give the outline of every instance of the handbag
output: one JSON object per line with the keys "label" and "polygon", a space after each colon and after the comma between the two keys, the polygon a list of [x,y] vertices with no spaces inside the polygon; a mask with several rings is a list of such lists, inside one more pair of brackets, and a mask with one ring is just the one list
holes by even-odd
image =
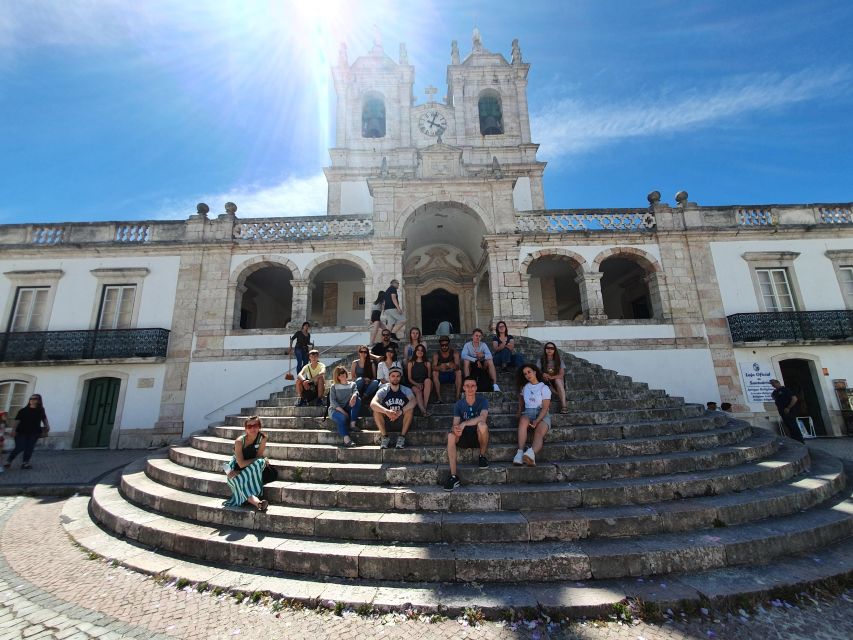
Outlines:
{"label": "handbag", "polygon": [[275,469],[267,462],[262,472],[262,484],[266,485],[277,480],[277,473]]}

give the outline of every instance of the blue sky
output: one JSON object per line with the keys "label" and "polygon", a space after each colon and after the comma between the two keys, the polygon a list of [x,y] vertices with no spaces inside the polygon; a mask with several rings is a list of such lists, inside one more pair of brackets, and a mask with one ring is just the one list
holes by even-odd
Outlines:
{"label": "blue sky", "polygon": [[648,191],[659,189],[670,203],[681,188],[701,205],[853,201],[853,3],[836,1],[709,2],[669,1],[393,1],[319,0],[295,2],[17,0],[0,3],[0,223],[185,218],[204,200],[218,214],[228,199],[238,203],[238,216],[308,215],[325,212],[325,182],[321,174],[333,142],[334,95],[328,70],[341,40],[347,42],[350,60],[369,49],[376,24],[386,51],[396,60],[399,42],[405,42],[416,73],[416,99],[430,83],[443,95],[451,40],[458,40],[463,58],[470,50],[472,26],[479,26],[485,48],[509,55],[512,38],[519,38],[525,62],[530,62],[529,99],[534,139],[541,144],[539,159],[547,161],[545,189],[547,208],[644,207]]}

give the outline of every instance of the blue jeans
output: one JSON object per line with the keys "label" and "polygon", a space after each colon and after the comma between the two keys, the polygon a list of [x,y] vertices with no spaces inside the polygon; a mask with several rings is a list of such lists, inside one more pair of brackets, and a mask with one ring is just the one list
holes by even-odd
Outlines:
{"label": "blue jeans", "polygon": [[366,399],[370,398],[375,394],[379,387],[379,380],[373,378],[369,383],[363,378],[360,377],[355,380],[357,390],[361,398]]}
{"label": "blue jeans", "polygon": [[348,411],[348,415],[343,415],[339,410],[335,410],[330,414],[337,427],[339,435],[346,436],[350,434],[350,422],[354,422],[358,419],[361,406],[361,399],[357,398],[354,406],[347,405],[344,409]]}
{"label": "blue jeans", "polygon": [[296,374],[302,371],[305,365],[308,364],[308,349],[303,347],[294,347],[293,352],[297,362],[296,369]]}
{"label": "blue jeans", "polygon": [[523,364],[523,357],[518,353],[514,353],[505,348],[501,350],[493,353],[493,362],[496,367],[510,364],[516,367],[521,367]]}

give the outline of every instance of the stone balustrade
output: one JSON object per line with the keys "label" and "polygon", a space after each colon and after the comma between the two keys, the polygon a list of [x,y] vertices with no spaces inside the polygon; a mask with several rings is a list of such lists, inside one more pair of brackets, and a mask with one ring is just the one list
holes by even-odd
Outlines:
{"label": "stone balustrade", "polygon": [[350,216],[344,217],[320,216],[289,218],[249,219],[236,221],[233,231],[233,239],[266,242],[276,242],[328,237],[353,237],[370,235],[373,231],[373,222],[371,218]]}
{"label": "stone balustrade", "polygon": [[596,230],[606,230],[645,231],[654,229],[656,225],[654,213],[647,209],[642,210],[624,209],[606,209],[602,210],[577,210],[532,212],[516,216],[516,227],[519,232],[552,233],[559,233]]}

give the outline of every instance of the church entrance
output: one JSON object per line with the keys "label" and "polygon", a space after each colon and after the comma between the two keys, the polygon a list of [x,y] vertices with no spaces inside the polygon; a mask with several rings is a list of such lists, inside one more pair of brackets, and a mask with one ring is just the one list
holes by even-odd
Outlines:
{"label": "church entrance", "polygon": [[422,331],[424,335],[434,335],[439,324],[444,321],[451,323],[454,333],[460,333],[460,320],[459,299],[458,295],[449,292],[444,289],[439,288],[421,297],[421,307]]}

